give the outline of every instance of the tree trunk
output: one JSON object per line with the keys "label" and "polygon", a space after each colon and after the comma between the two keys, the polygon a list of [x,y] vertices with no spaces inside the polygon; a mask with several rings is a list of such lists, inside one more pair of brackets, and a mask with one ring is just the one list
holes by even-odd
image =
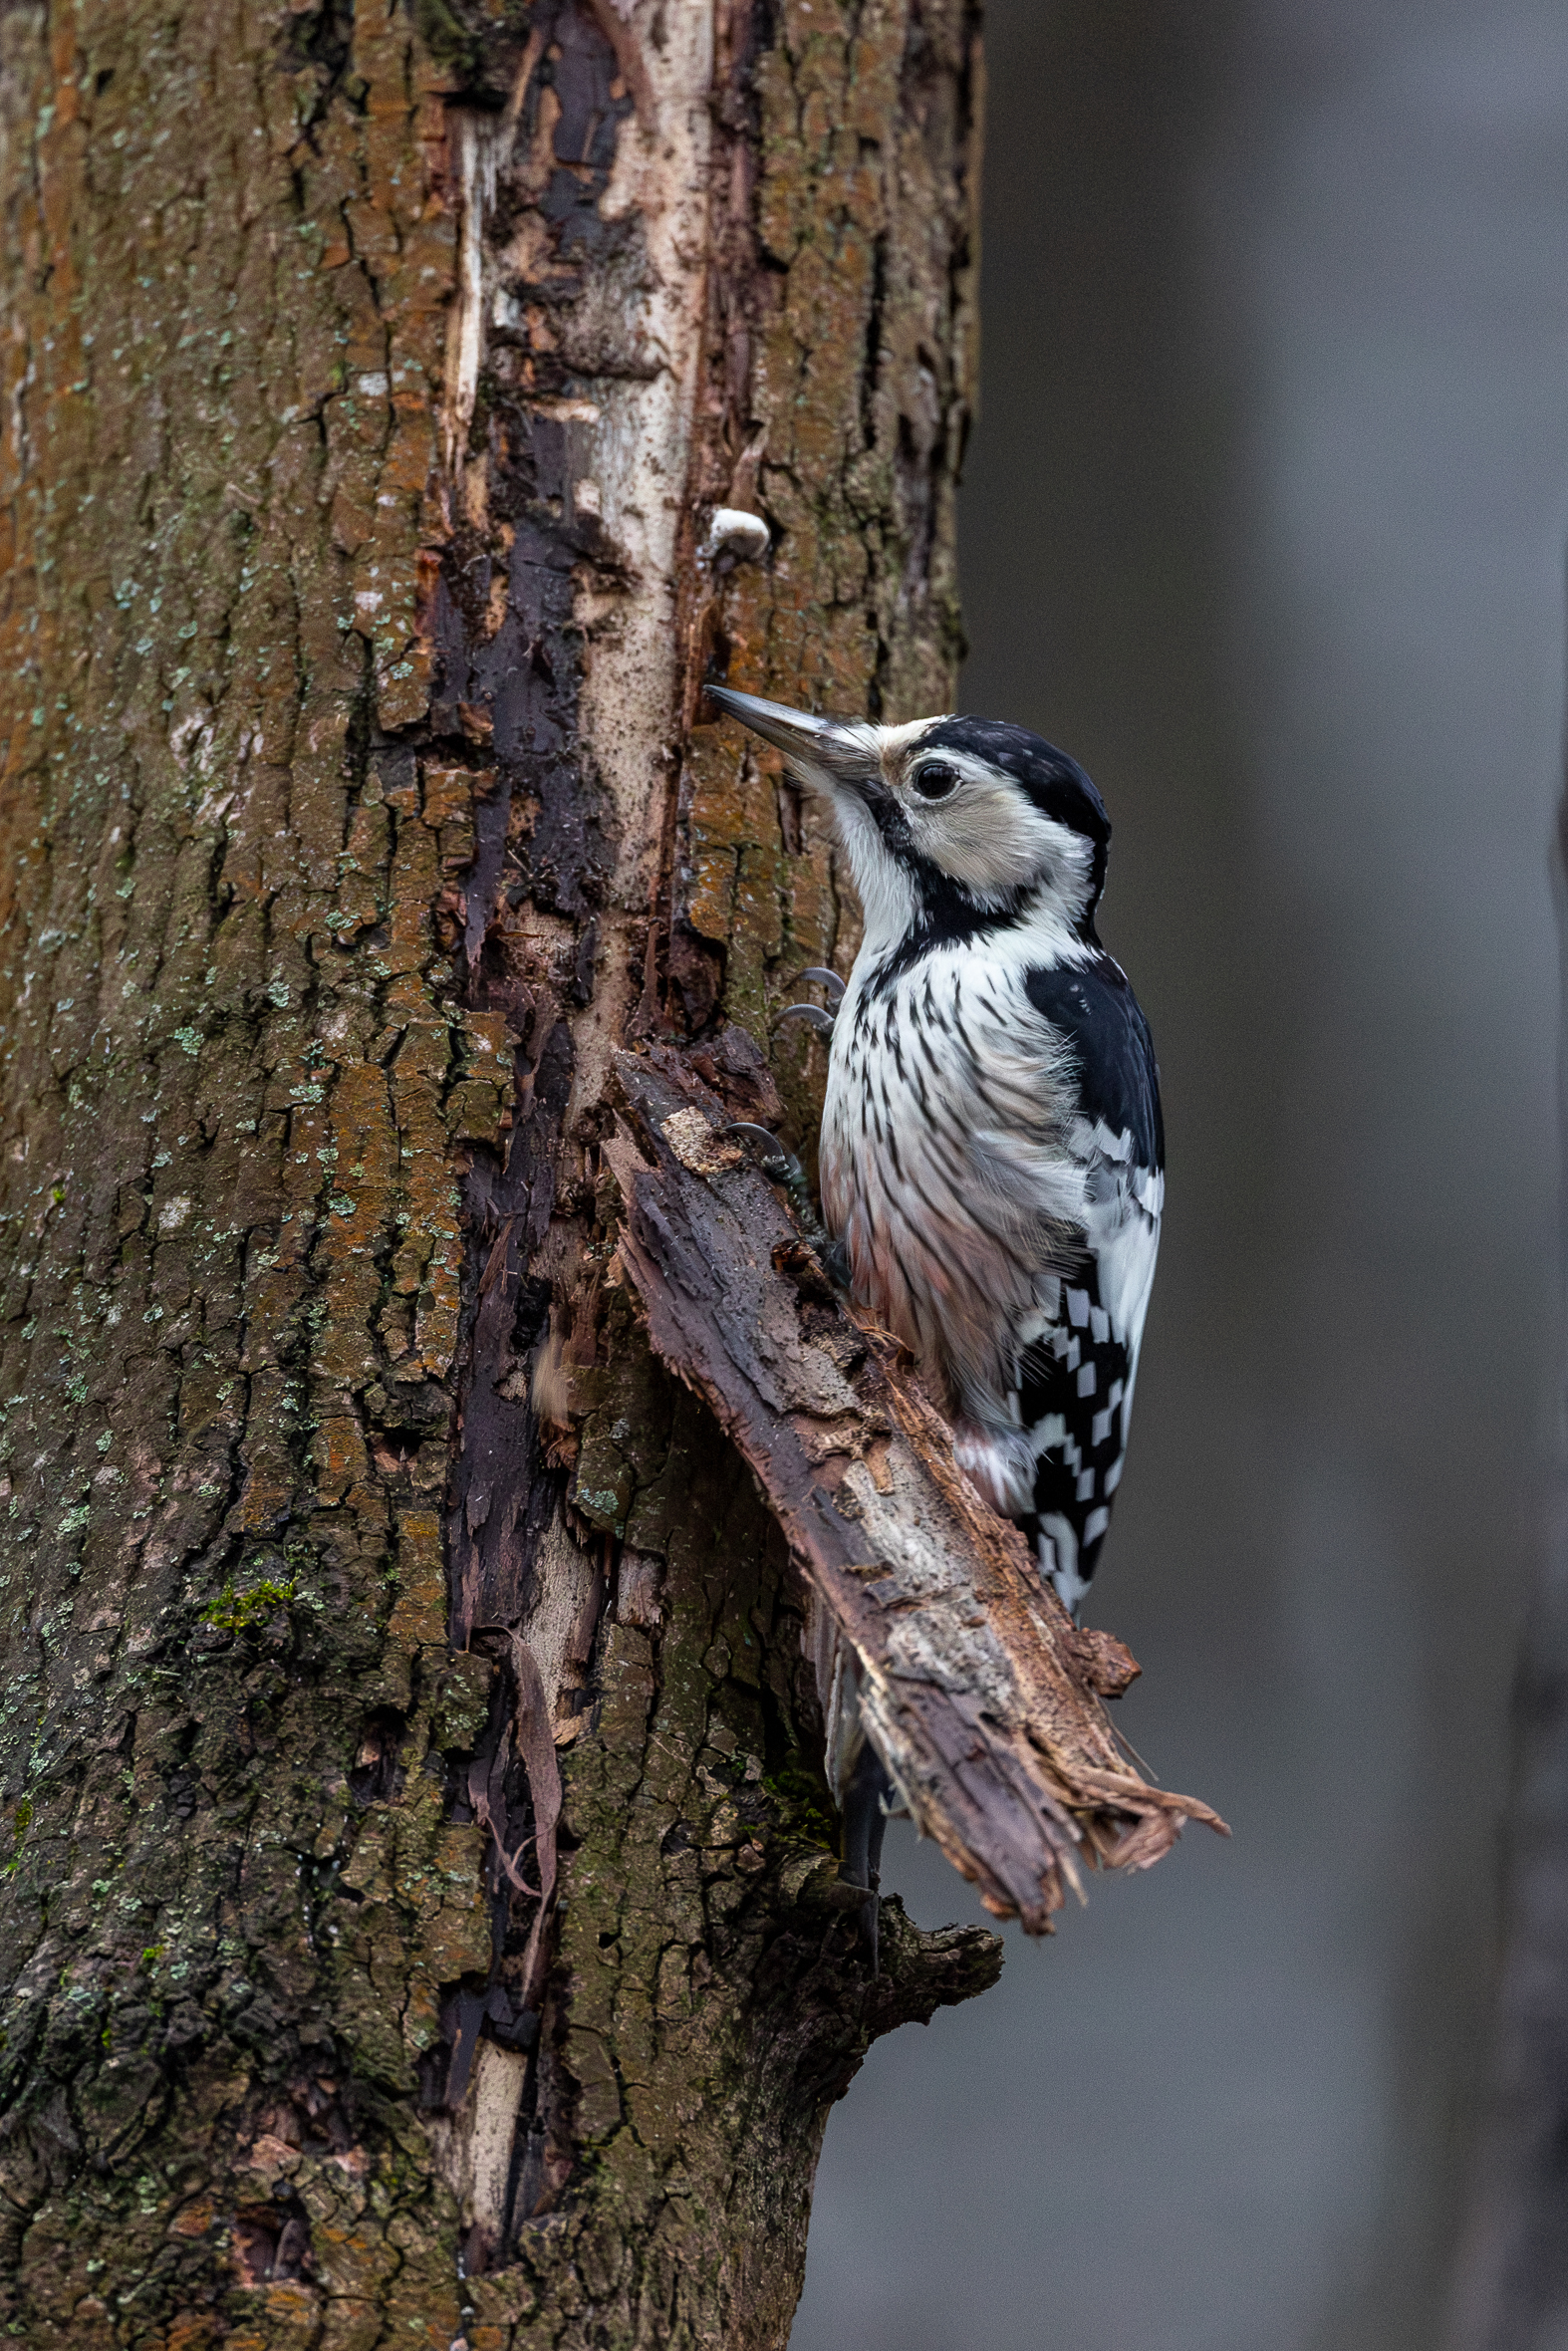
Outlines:
{"label": "tree trunk", "polygon": [[1505,1941],[1496,1993],[1491,2076],[1472,2155],[1472,2177],[1453,2283],[1446,2351],[1558,2351],[1568,2336],[1568,1581],[1560,1554],[1548,1562],[1529,1612],[1515,1690],[1515,1768],[1510,1819]]}
{"label": "tree trunk", "polygon": [[853,953],[855,913],[825,834],[773,766],[694,722],[707,661],[752,690],[900,717],[951,703],[952,502],[971,369],[978,48],[969,0],[303,0],[17,4],[1,14],[6,229],[4,837],[4,1652],[6,2318],[29,2346],[321,2346],[783,2345],[797,2294],[821,2127],[874,2034],[991,1980],[997,1947],[976,1932],[920,1938],[891,1910],[878,1981],[838,1909],[803,1595],[776,1524],[704,1407],[655,1364],[608,1267],[621,1204],[607,1159],[616,1048],[673,1034],[724,1101],[811,1144],[822,1049],[757,1053],[790,975]]}
{"label": "tree trunk", "polygon": [[[1445,2351],[1559,2351],[1568,2338],[1568,1547],[1560,1514],[1527,1613],[1513,1691],[1513,1767],[1507,1823],[1505,1880],[1488,2082],[1474,2127],[1467,2201],[1453,2277]],[[1560,802],[1552,865],[1564,971],[1568,974],[1568,798]],[[1567,1091],[1560,1103],[1560,1145],[1568,1165]]]}

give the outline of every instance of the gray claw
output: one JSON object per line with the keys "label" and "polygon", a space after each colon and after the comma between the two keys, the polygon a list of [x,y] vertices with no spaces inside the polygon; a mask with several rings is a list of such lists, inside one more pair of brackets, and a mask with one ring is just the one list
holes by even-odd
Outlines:
{"label": "gray claw", "polygon": [[816,1252],[830,1280],[839,1288],[847,1291],[852,1288],[852,1266],[847,1247],[841,1239],[825,1239]]}
{"label": "gray claw", "polygon": [[745,1138],[748,1145],[759,1143],[766,1146],[766,1156],[757,1154],[755,1164],[767,1179],[788,1186],[799,1184],[803,1181],[803,1172],[798,1161],[781,1147],[776,1138],[765,1128],[750,1122],[734,1122],[719,1130],[723,1134]]}
{"label": "gray claw", "polygon": [[836,971],[823,967],[809,967],[800,974],[800,978],[821,984],[827,993],[831,1004],[836,1008],[846,992],[846,982]]}
{"label": "gray claw", "polygon": [[816,1005],[803,1003],[788,1007],[776,1017],[775,1027],[793,1019],[802,1019],[824,1037],[832,1037],[835,1025],[835,1015]]}
{"label": "gray claw", "polygon": [[812,1201],[809,1185],[799,1160],[785,1150],[768,1130],[751,1122],[734,1122],[719,1131],[723,1134],[737,1136],[750,1145],[766,1145],[766,1152],[754,1153],[754,1164],[766,1179],[783,1187],[795,1219],[809,1248],[816,1252],[830,1280],[842,1287],[849,1287],[849,1262],[842,1245],[829,1240]]}

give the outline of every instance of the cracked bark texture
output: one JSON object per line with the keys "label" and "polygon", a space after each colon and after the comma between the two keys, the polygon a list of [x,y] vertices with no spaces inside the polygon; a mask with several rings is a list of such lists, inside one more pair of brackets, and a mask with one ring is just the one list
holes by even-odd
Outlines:
{"label": "cracked bark texture", "polygon": [[[757,689],[900,717],[948,704],[956,646],[950,515],[971,364],[977,50],[970,0],[222,0],[185,12],[157,0],[15,0],[0,16],[0,194],[5,216],[0,900],[4,1868],[0,2324],[29,2345],[206,2347],[783,2345],[795,2303],[822,2122],[876,2033],[984,1986],[999,1954],[976,1932],[920,1937],[887,1906],[885,1974],[872,1985],[839,1909],[800,1593],[780,1533],[704,1409],[655,1366],[607,1270],[620,1203],[602,1154],[614,1051],[671,1035],[732,1108],[813,1134],[821,1048],[756,1049],[795,969],[853,952],[856,914],[825,838],[774,769],[696,723],[706,663]],[[715,504],[763,513],[772,549],[754,566],[700,551]]]}

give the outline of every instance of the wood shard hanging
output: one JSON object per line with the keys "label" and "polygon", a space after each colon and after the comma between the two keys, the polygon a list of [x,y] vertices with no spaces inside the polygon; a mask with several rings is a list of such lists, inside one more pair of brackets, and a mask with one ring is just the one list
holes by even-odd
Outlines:
{"label": "wood shard hanging", "polygon": [[[1046,1934],[1070,1884],[1081,1894],[1080,1867],[1146,1869],[1172,1848],[1186,1818],[1229,1832],[1202,1802],[1153,1786],[1131,1762],[1104,1707],[1139,1672],[1123,1646],[1107,1634],[1078,1629],[1040,1577],[1020,1533],[986,1506],[953,1462],[950,1435],[898,1346],[837,1296],[770,1184],[717,1137],[728,1114],[671,1048],[656,1046],[617,1061],[627,1118],[608,1151],[627,1204],[618,1255],[660,1359],[705,1400],[757,1478],[812,1592],[820,1666],[842,1644],[859,1675],[861,1715],[916,1820],[994,1913]],[[713,1148],[694,1150],[699,1121]]]}

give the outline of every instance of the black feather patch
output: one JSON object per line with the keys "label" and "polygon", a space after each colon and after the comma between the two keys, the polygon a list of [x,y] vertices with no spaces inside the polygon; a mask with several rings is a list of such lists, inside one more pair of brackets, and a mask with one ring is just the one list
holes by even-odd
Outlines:
{"label": "black feather patch", "polygon": [[1091,1254],[1081,1271],[1064,1280],[1062,1320],[1026,1355],[1020,1385],[1020,1416],[1025,1428],[1036,1428],[1048,1416],[1062,1416],[1063,1440],[1042,1449],[1037,1460],[1032,1510],[1017,1520],[1032,1547],[1037,1543],[1043,1519],[1064,1517],[1078,1538],[1075,1572],[1086,1583],[1092,1578],[1104,1538],[1125,1445],[1126,1424],[1123,1406],[1132,1371],[1128,1350],[1111,1332],[1101,1306],[1096,1262]]}
{"label": "black feather patch", "polygon": [[1026,992],[1035,1010],[1068,1039],[1074,1052],[1081,1114],[1092,1122],[1102,1121],[1115,1136],[1131,1131],[1133,1163],[1148,1170],[1164,1170],[1165,1150],[1157,1065],[1149,1025],[1124,974],[1110,956],[1103,954],[1086,963],[1032,968],[1025,976]]}

